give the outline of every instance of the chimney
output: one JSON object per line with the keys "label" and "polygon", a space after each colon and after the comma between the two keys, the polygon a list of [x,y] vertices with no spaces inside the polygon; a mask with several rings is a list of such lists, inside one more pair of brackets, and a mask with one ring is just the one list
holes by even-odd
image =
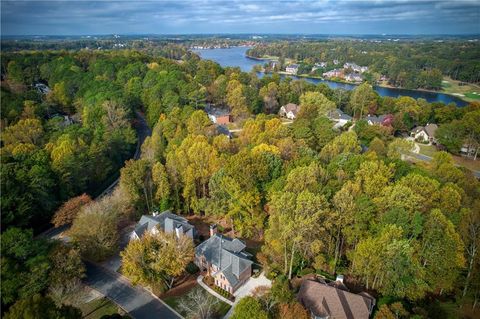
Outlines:
{"label": "chimney", "polygon": [[217,232],[217,225],[215,224],[211,224],[209,230],[210,228],[210,237],[213,237]]}
{"label": "chimney", "polygon": [[336,277],[336,281],[339,282],[341,282],[343,285],[344,277],[343,275],[337,275]]}
{"label": "chimney", "polygon": [[155,217],[159,215],[158,211],[153,211],[152,215]]}
{"label": "chimney", "polygon": [[176,237],[178,238],[182,237],[180,236],[183,235],[183,228],[181,224],[177,225],[175,229]]}

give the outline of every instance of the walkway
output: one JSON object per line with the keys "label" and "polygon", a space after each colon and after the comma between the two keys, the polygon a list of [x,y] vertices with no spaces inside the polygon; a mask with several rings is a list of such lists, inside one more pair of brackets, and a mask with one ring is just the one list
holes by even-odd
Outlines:
{"label": "walkway", "polygon": [[197,277],[197,282],[199,285],[217,298],[226,303],[232,306],[234,305],[234,302],[231,301],[222,296],[212,289],[206,285],[203,281],[204,276],[200,275],[201,276]]}
{"label": "walkway", "polygon": [[153,295],[142,287],[134,287],[123,276],[90,262],[85,262],[86,265],[87,275],[84,281],[89,287],[93,288],[104,295],[118,305],[134,319],[179,319],[183,317],[158,298]]}

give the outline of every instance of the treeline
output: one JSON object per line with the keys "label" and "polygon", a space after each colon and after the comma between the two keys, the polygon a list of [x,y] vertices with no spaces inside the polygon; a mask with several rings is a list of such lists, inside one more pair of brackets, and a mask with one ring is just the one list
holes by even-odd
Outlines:
{"label": "treeline", "polygon": [[[362,66],[368,66],[371,72],[376,73],[373,78],[378,78],[380,74],[388,77],[392,85],[407,88],[441,89],[442,75],[449,76],[456,80],[473,83],[478,83],[480,79],[480,47],[477,42],[457,41],[433,42],[435,41],[411,42],[387,42],[332,40],[330,41],[307,42],[301,41],[287,42],[285,41],[258,45],[248,51],[249,56],[261,57],[266,55],[292,59],[311,66],[315,63],[322,62],[328,62],[328,70],[337,67],[342,67],[345,62],[353,62]],[[333,60],[339,60],[339,65],[333,65]]]}

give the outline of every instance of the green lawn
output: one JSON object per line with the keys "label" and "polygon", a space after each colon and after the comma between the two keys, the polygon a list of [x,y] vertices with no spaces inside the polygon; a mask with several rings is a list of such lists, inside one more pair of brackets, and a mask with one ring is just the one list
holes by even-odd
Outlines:
{"label": "green lawn", "polygon": [[433,156],[437,151],[436,147],[432,145],[426,145],[419,143],[416,144],[419,145],[421,154],[426,156],[433,157]]}
{"label": "green lawn", "polygon": [[[190,291],[194,291],[195,289],[199,289],[203,291],[208,294],[209,293],[204,290],[200,286],[196,285],[198,286],[194,286],[191,290],[187,291],[181,296],[170,297],[166,297],[162,298],[162,300],[175,310],[182,315],[186,315],[180,310],[179,305],[180,299],[187,295]],[[213,318],[221,318],[227,313],[231,306],[226,303],[219,300],[215,307],[216,317]]]}
{"label": "green lawn", "polygon": [[112,302],[106,298],[99,298],[88,303],[84,304],[79,307],[83,314],[83,319],[98,319],[105,315],[110,315],[118,313],[124,313]]}
{"label": "green lawn", "polygon": [[469,93],[465,93],[464,95],[469,98],[477,100],[480,100],[480,93],[478,92],[467,92]]}

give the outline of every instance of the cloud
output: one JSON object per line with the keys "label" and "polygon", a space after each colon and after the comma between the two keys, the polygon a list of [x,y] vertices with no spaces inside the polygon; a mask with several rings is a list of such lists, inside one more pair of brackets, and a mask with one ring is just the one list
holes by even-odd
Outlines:
{"label": "cloud", "polygon": [[403,0],[381,1],[331,1],[327,0],[315,1],[242,1],[238,0],[228,1],[219,0],[177,1],[162,0],[154,1],[136,1],[132,0],[104,1],[75,0],[65,1],[17,1],[1,1],[2,34],[88,34],[131,33],[247,33],[319,33],[319,28],[324,33],[452,33],[480,33],[480,3],[476,1],[411,1]]}

